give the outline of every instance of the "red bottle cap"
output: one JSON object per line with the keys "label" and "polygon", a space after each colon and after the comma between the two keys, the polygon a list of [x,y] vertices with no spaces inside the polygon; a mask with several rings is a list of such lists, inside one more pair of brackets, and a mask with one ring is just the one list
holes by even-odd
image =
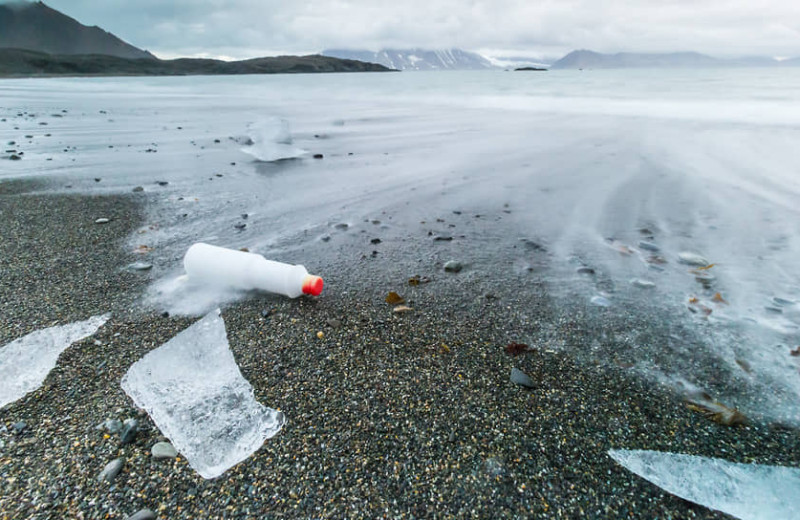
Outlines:
{"label": "red bottle cap", "polygon": [[318,296],[322,291],[324,283],[322,278],[318,276],[309,275],[304,278],[302,286],[302,292],[309,295]]}

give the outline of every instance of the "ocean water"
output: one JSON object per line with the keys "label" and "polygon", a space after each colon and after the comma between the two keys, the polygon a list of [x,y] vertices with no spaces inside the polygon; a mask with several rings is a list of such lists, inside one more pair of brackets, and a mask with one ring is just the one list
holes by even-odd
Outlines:
{"label": "ocean water", "polygon": [[[565,309],[575,307],[601,324],[627,314],[661,332],[629,329],[622,339],[631,368],[679,390],[714,389],[714,397],[759,418],[800,425],[800,357],[790,353],[800,345],[800,175],[795,157],[800,137],[800,70],[682,70],[404,73],[161,78],[25,79],[0,81],[0,131],[5,149],[25,152],[21,161],[1,161],[0,178],[47,177],[54,191],[97,193],[128,192],[140,185],[151,199],[150,223],[130,238],[131,250],[143,245],[153,249],[148,258],[156,264],[152,304],[198,314],[209,309],[181,307],[173,286],[183,252],[197,240],[260,252],[276,259],[303,263],[320,274],[343,259],[333,257],[343,222],[352,237],[379,228],[385,243],[409,236],[426,220],[454,220],[458,234],[461,219],[485,216],[464,240],[476,239],[472,264],[505,272],[508,279],[534,275],[546,278],[552,298]],[[566,348],[592,348],[597,356],[612,355],[601,337],[590,346],[566,344]],[[682,264],[680,254],[701,255],[704,266]],[[513,250],[523,237],[530,247],[499,260],[501,251]],[[220,302],[198,298],[206,308]]]}

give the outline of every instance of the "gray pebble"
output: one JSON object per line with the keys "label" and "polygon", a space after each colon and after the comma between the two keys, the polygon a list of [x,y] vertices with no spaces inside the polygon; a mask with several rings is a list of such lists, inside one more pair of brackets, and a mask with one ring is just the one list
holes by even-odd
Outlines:
{"label": "gray pebble", "polygon": [[118,433],[123,429],[123,424],[120,420],[116,419],[109,419],[104,422],[103,426],[111,433]]}
{"label": "gray pebble", "polygon": [[178,454],[177,450],[173,447],[171,443],[167,442],[159,442],[152,446],[151,451],[152,457],[155,459],[165,459],[176,458]]}
{"label": "gray pebble", "polygon": [[121,458],[117,458],[108,463],[97,477],[97,480],[101,482],[111,482],[115,479],[122,469],[124,465],[124,460]]}
{"label": "gray pebble", "polygon": [[654,282],[642,279],[632,279],[630,282],[632,286],[643,289],[652,289],[656,287],[656,285]]}
{"label": "gray pebble", "polygon": [[527,375],[518,369],[516,368],[512,368],[510,378],[511,382],[515,383],[515,384],[531,388],[535,387],[534,381]]}
{"label": "gray pebble", "polygon": [[690,252],[681,252],[678,256],[679,262],[685,264],[695,266],[700,266],[700,267],[709,265],[709,261],[703,257],[697,254]]}
{"label": "gray pebble", "polygon": [[138,422],[134,419],[126,419],[123,424],[121,435],[121,444],[125,445],[133,442],[136,436],[138,428]]}
{"label": "gray pebble", "polygon": [[135,186],[132,191],[135,192],[143,192],[144,190],[145,189],[141,186]]}
{"label": "gray pebble", "polygon": [[579,274],[590,275],[594,275],[596,271],[592,268],[583,266],[584,267],[580,267],[575,271]]}
{"label": "gray pebble", "polygon": [[144,262],[134,262],[128,266],[130,270],[143,271],[150,270],[153,266],[152,264]]}
{"label": "gray pebble", "polygon": [[24,431],[27,427],[27,423],[23,421],[19,421],[19,422],[13,424],[12,427],[14,433],[18,435],[23,433]]}
{"label": "gray pebble", "polygon": [[110,222],[110,219],[106,218],[99,218],[95,220],[95,224],[105,224]]}
{"label": "gray pebble", "polygon": [[463,268],[463,264],[459,262],[451,260],[444,264],[444,270],[447,272],[451,272],[456,273],[460,272]]}
{"label": "gray pebble", "polygon": [[591,297],[590,302],[594,305],[602,307],[607,307],[611,306],[611,304],[610,300],[603,296],[598,295]]}
{"label": "gray pebble", "polygon": [[660,251],[660,247],[657,245],[651,242],[647,241],[640,241],[637,246],[641,249],[653,252],[657,252]]}
{"label": "gray pebble", "polygon": [[157,517],[155,513],[149,509],[145,508],[140,510],[136,513],[126,518],[126,520],[156,520]]}

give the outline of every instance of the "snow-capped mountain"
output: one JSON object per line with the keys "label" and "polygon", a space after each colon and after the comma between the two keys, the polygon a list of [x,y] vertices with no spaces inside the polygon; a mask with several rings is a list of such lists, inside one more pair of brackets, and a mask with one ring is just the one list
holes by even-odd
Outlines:
{"label": "snow-capped mountain", "polygon": [[322,52],[323,55],[337,58],[350,59],[380,64],[393,69],[402,70],[463,70],[486,69],[494,68],[493,64],[481,55],[459,49],[437,50],[413,49],[386,49],[379,51],[330,49]]}

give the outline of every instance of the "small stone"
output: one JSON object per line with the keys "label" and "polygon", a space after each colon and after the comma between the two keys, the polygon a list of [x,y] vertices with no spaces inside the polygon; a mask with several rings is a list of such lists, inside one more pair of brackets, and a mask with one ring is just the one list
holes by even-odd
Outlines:
{"label": "small stone", "polygon": [[543,245],[533,240],[525,238],[521,238],[520,241],[524,246],[527,250],[534,251],[546,252],[547,248]]}
{"label": "small stone", "polygon": [[516,368],[512,368],[510,377],[510,381],[518,385],[526,387],[531,388],[535,387],[534,381],[530,377],[520,370]]}
{"label": "small stone", "polygon": [[374,238],[373,240],[372,238],[370,242],[373,244],[377,244],[381,243],[381,239],[378,238]]}
{"label": "small stone", "polygon": [[123,426],[122,420],[114,419],[107,419],[102,425],[111,433],[118,433],[122,430]]}
{"label": "small stone", "polygon": [[316,337],[321,340],[322,339],[324,339],[324,333],[322,331],[318,331],[316,334]]}
{"label": "small stone", "polygon": [[632,279],[630,282],[632,286],[643,289],[653,289],[657,286],[654,282],[642,279]]}
{"label": "small stone", "polygon": [[334,329],[338,329],[342,327],[342,323],[339,319],[333,318],[327,320],[327,322],[328,326]]}
{"label": "small stone", "polygon": [[151,451],[152,458],[157,460],[166,459],[173,459],[177,457],[178,453],[171,443],[167,442],[158,442],[152,446]]}
{"label": "small stone", "polygon": [[140,271],[144,271],[152,269],[153,265],[149,263],[143,262],[136,262],[129,264],[129,266],[128,266],[130,270]]}
{"label": "small stone", "polygon": [[640,241],[637,246],[641,249],[653,252],[657,252],[660,251],[660,247],[657,245],[651,242],[647,241]]}
{"label": "small stone", "polygon": [[241,230],[245,229],[247,225],[244,223],[240,223],[242,222],[235,224],[234,227],[239,230]]}
{"label": "small stone", "polygon": [[95,182],[99,183],[99,181],[100,183],[102,179],[100,178],[94,178]]}
{"label": "small stone", "polygon": [[13,424],[12,427],[13,430],[16,435],[19,435],[23,433],[27,427],[27,423],[23,421],[19,421],[19,422]]}
{"label": "small stone", "polygon": [[598,295],[591,297],[590,301],[593,305],[603,307],[607,307],[611,306],[611,302],[606,297]]}
{"label": "small stone", "polygon": [[95,224],[105,224],[110,222],[110,219],[106,218],[99,218],[95,220]]}
{"label": "small stone", "polygon": [[463,264],[457,261],[452,260],[444,263],[444,269],[446,272],[459,273],[463,268]]}
{"label": "small stone", "polygon": [[346,223],[337,223],[334,227],[335,229],[342,230],[347,230],[349,227],[350,226]]}
{"label": "small stone", "polygon": [[395,307],[394,306],[393,312],[398,314],[405,313],[409,312],[413,310],[411,307],[404,305],[399,305]]}
{"label": "small stone", "polygon": [[244,221],[245,220],[249,218],[249,214],[245,213],[243,213],[242,215],[241,213],[241,217]]}
{"label": "small stone", "polygon": [[97,477],[97,480],[101,482],[111,482],[115,479],[122,469],[124,465],[124,460],[121,458],[117,458],[108,463]]}
{"label": "small stone", "polygon": [[588,267],[583,266],[585,267],[581,267],[577,268],[576,272],[579,274],[590,275],[594,275],[596,271],[592,268]]}
{"label": "small stone", "polygon": [[158,184],[160,186],[166,186],[170,183],[167,181],[157,181],[156,184]]}
{"label": "small stone", "polygon": [[433,238],[434,241],[452,241],[453,239],[453,237],[449,235],[439,235]]}
{"label": "small stone", "polygon": [[314,154],[313,157],[315,159],[322,159],[324,158],[323,154],[317,153],[319,154]]}
{"label": "small stone", "polygon": [[681,252],[678,256],[679,262],[685,264],[689,265],[702,267],[707,266],[710,264],[708,260],[701,256],[697,254],[690,252]]}
{"label": "small stone", "polygon": [[143,192],[144,190],[145,189],[141,186],[137,186],[132,189],[133,192]]}
{"label": "small stone", "polygon": [[138,431],[138,421],[132,418],[124,420],[123,427],[121,433],[121,444],[124,445],[131,443],[135,440],[136,435]]}
{"label": "small stone", "polygon": [[12,160],[16,161],[21,160],[21,156],[20,156],[16,154],[13,154],[9,156],[9,159]]}
{"label": "small stone", "polygon": [[149,509],[145,508],[140,510],[133,515],[126,518],[126,520],[156,520],[157,517],[155,513]]}
{"label": "small stone", "polygon": [[792,305],[795,303],[794,301],[779,297],[778,298],[777,296],[772,298],[773,303],[780,306],[785,306]]}

